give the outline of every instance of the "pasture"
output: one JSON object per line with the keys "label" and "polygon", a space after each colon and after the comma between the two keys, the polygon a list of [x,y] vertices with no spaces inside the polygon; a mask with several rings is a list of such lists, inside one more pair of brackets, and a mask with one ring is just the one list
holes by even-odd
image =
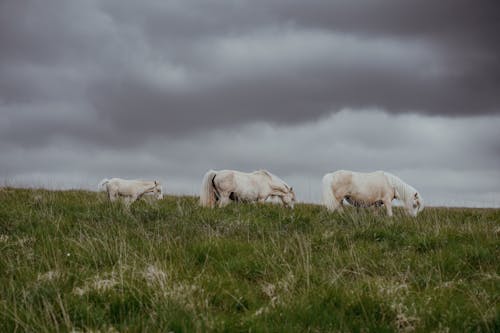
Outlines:
{"label": "pasture", "polygon": [[159,202],[138,201],[127,211],[121,203],[109,203],[104,193],[80,191],[53,191],[0,188],[0,332],[83,332],[87,331],[118,332],[205,332],[496,332],[500,331],[500,210],[427,208],[416,218],[406,217],[399,208],[394,208],[394,218],[387,217],[384,208],[369,210],[351,208],[342,213],[330,213],[318,205],[296,204],[294,211],[270,204],[232,204],[220,209],[199,208],[197,198],[166,196]]}

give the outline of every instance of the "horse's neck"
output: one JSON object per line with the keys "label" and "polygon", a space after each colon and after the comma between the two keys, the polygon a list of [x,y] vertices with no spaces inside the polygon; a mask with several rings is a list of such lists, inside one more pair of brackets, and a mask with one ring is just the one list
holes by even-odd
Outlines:
{"label": "horse's neck", "polygon": [[148,192],[152,191],[155,187],[156,186],[153,182],[149,181],[140,181],[140,186],[143,191]]}
{"label": "horse's neck", "polygon": [[285,182],[283,180],[266,170],[259,170],[254,172],[254,174],[259,176],[262,177],[263,181],[268,183],[271,187],[271,188],[275,188],[280,189],[281,192],[286,192],[287,190],[287,186]]}
{"label": "horse's neck", "polygon": [[270,182],[271,185],[277,187],[283,187],[284,185],[284,183],[278,179],[271,177]]}
{"label": "horse's neck", "polygon": [[288,192],[288,188],[285,182],[280,179],[277,176],[276,178],[272,177],[271,178],[270,184],[272,188],[280,190],[278,191],[281,192],[286,193]]}
{"label": "horse's neck", "polygon": [[410,186],[397,177],[389,173],[385,173],[385,174],[389,181],[391,185],[392,185],[399,195],[399,198],[396,199],[406,202],[410,194],[411,190]]}
{"label": "horse's neck", "polygon": [[262,179],[262,181],[266,182],[272,185],[277,181],[277,177],[276,177],[266,170],[257,170],[259,171],[255,171],[251,174],[254,176],[256,176]]}

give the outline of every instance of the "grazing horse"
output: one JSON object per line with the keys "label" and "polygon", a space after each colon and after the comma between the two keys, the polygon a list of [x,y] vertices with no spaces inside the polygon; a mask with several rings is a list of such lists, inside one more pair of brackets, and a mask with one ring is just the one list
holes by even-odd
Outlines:
{"label": "grazing horse", "polygon": [[423,199],[416,189],[402,181],[401,179],[387,172],[379,171],[368,173],[364,173],[342,170],[325,174],[322,181],[323,193],[323,203],[329,211],[342,210],[344,198],[349,203],[359,207],[380,206],[383,204],[386,208],[388,216],[392,216],[392,200],[397,199],[403,202],[405,208],[409,215],[414,217],[424,208]]}
{"label": "grazing horse", "polygon": [[284,205],[293,208],[295,200],[295,194],[292,187],[288,186],[284,181],[266,170],[255,171],[251,173],[247,173],[231,170],[222,170],[220,171],[210,170],[204,176],[201,188],[200,205],[206,207],[214,207],[217,201],[219,201],[219,207],[224,207],[232,200],[236,201],[253,202],[264,202],[268,197],[273,196],[279,197]]}
{"label": "grazing horse", "polygon": [[162,199],[163,197],[161,184],[157,181],[128,180],[117,178],[113,178],[109,179],[103,179],[98,186],[98,190],[106,190],[108,194],[110,201],[114,201],[118,199],[118,197],[123,197],[127,206],[139,199],[145,194],[151,193],[158,199]]}

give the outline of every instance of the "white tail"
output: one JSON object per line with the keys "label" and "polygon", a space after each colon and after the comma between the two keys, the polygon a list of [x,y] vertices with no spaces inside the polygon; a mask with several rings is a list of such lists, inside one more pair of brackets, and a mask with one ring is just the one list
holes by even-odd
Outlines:
{"label": "white tail", "polygon": [[209,170],[205,175],[202,182],[200,197],[200,205],[204,207],[214,207],[216,200],[215,190],[213,186],[212,181],[215,176],[217,172],[213,170]]}
{"label": "white tail", "polygon": [[105,178],[98,184],[97,190],[100,191],[101,191],[105,190],[104,185],[109,182],[109,179]]}
{"label": "white tail", "polygon": [[322,199],[323,203],[327,208],[329,210],[334,210],[335,208],[335,203],[334,205],[335,199],[333,193],[332,183],[333,179],[333,175],[330,173],[326,174],[325,174],[322,180]]}

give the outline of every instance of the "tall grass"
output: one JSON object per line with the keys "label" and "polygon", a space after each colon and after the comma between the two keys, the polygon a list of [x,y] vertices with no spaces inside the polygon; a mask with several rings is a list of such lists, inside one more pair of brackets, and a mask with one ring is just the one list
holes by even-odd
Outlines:
{"label": "tall grass", "polygon": [[384,210],[347,210],[344,214],[328,213],[319,206],[300,204],[293,211],[274,205],[239,204],[212,210],[199,207],[194,197],[169,197],[157,202],[137,202],[128,211],[120,204],[110,204],[103,194],[81,191],[51,191],[4,188],[0,190],[0,332],[136,331],[189,332],[217,331],[288,332],[432,332],[500,332],[500,291],[499,260],[500,210],[428,208],[414,220],[396,209],[394,218],[386,218]]}

